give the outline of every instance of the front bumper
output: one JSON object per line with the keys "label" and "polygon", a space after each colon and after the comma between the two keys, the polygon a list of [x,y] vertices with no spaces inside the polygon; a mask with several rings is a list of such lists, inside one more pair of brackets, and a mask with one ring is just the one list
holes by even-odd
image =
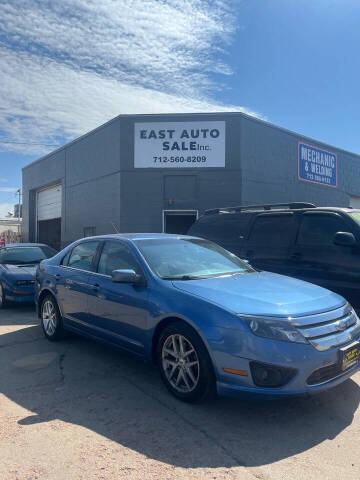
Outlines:
{"label": "front bumper", "polygon": [[7,285],[4,290],[4,292],[7,301],[18,303],[33,303],[35,298],[35,291],[34,287],[30,286],[11,286]]}
{"label": "front bumper", "polygon": [[[281,398],[309,394],[315,394],[329,389],[341,383],[360,370],[360,361],[345,371],[330,367],[340,365],[339,349],[347,344],[322,352],[318,351],[311,344],[301,344],[275,341],[253,336],[234,335],[234,331],[229,330],[223,342],[211,345],[212,354],[217,378],[217,390],[219,395],[226,396],[261,398]],[[289,382],[280,387],[262,387],[256,386],[252,377],[250,364],[254,361],[289,369],[296,369],[296,373]],[[318,382],[308,380],[319,369],[328,370],[329,374],[319,378]],[[247,372],[247,376],[224,372],[224,368],[235,370],[242,372]],[[360,336],[356,339],[360,342]]]}

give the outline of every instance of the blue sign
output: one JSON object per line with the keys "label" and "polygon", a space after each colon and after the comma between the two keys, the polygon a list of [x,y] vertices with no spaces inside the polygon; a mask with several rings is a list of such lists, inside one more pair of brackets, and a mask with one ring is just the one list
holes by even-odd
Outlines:
{"label": "blue sign", "polygon": [[299,141],[298,146],[298,176],[299,180],[311,182],[336,188],[337,186],[337,155],[333,153]]}

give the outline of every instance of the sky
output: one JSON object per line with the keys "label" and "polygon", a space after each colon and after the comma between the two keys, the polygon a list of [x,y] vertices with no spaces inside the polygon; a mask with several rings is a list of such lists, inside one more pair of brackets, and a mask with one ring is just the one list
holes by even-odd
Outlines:
{"label": "sky", "polygon": [[0,217],[6,215],[17,201],[16,191],[21,185],[21,168],[32,161],[122,113],[147,113],[215,111],[241,111],[330,144],[360,154],[360,80],[360,2],[356,0],[100,0],[0,0]]}

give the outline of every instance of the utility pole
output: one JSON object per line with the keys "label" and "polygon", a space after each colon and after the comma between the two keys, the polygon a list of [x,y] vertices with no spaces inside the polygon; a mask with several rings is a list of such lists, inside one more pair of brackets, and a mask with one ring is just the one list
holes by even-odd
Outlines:
{"label": "utility pole", "polygon": [[21,234],[20,227],[21,209],[21,197],[22,195],[20,187],[16,192],[16,193],[18,196],[18,231],[19,239],[20,241]]}

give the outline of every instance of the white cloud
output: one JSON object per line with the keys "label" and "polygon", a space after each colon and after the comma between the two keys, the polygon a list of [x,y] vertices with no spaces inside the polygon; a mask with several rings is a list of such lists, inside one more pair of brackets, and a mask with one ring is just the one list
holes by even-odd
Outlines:
{"label": "white cloud", "polygon": [[[0,48],[0,129],[2,136],[14,142],[55,143],[62,137],[70,138],[81,134],[121,113],[146,113],[237,110],[253,113],[239,106],[225,106],[211,100],[210,93],[214,87],[210,79],[213,72],[229,75],[231,71],[224,61],[223,50],[229,42],[234,31],[233,17],[226,0],[90,0],[63,0],[59,3],[48,0],[20,0],[0,3],[0,33],[4,39]],[[44,147],[0,143],[0,148],[31,153],[43,153]]]}
{"label": "white cloud", "polygon": [[15,188],[5,187],[0,187],[0,192],[15,192],[19,189]]}

